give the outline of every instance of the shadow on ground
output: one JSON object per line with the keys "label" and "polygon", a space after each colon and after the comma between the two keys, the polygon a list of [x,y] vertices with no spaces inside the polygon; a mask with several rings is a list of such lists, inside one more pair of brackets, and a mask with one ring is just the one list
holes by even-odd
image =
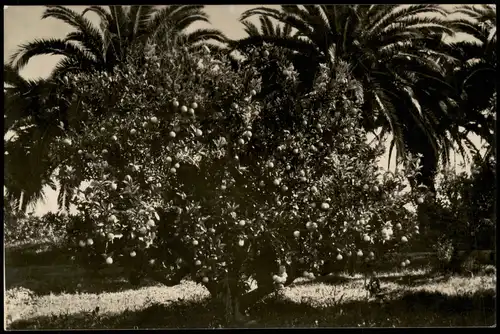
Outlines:
{"label": "shadow on ground", "polygon": [[[40,296],[47,295],[51,293],[57,294],[62,293],[100,293],[117,292],[144,287],[157,285],[158,283],[152,280],[143,279],[139,285],[132,285],[129,280],[127,274],[122,268],[116,267],[111,267],[96,271],[89,271],[81,268],[74,264],[69,264],[65,265],[39,266],[30,266],[12,267],[6,266],[5,275],[6,290],[17,288],[23,288],[31,290],[36,295]],[[416,274],[411,272],[398,275],[383,276],[383,274],[378,276],[381,282],[393,282],[399,285],[414,286],[427,284],[431,281],[437,282],[440,278],[433,274]],[[348,277],[336,275],[326,275],[313,280],[299,280],[294,282],[291,286],[313,285],[320,283],[331,285],[340,285],[359,280],[359,278]]]}
{"label": "shadow on ground", "polygon": [[[439,293],[421,292],[403,295],[386,302],[374,301],[354,301],[341,304],[334,307],[314,307],[305,303],[296,303],[286,300],[270,297],[256,305],[250,312],[250,318],[255,320],[255,324],[239,325],[243,327],[401,327],[414,326],[418,327],[439,326],[491,326],[495,324],[495,291],[483,291],[474,294],[462,296],[450,296]],[[214,328],[221,327],[222,320],[209,300],[204,300],[197,302],[173,302],[163,305],[156,304],[139,311],[127,311],[120,314],[106,315],[87,313],[33,318],[12,323],[10,329],[125,329],[152,328]]]}
{"label": "shadow on ground", "polygon": [[144,287],[157,285],[157,282],[150,280],[142,280],[140,285],[132,285],[128,279],[126,272],[121,268],[114,267],[96,272],[88,271],[75,265],[60,265],[57,266],[17,267],[6,267],[5,274],[5,280],[6,290],[17,288],[23,288],[31,290],[36,295],[41,296],[50,294],[71,293],[92,293],[97,294],[111,292],[117,292]]}
{"label": "shadow on ground", "polygon": [[31,290],[37,295],[41,295],[65,293],[92,293],[117,292],[129,289],[154,285],[155,282],[145,280],[138,286],[130,285],[127,275],[122,268],[114,266],[96,271],[85,270],[74,263],[71,259],[71,255],[63,249],[54,248],[53,245],[38,244],[34,246],[20,246],[13,248],[6,248],[5,253],[5,282],[6,290],[14,288],[25,288]]}
{"label": "shadow on ground", "polygon": [[[6,256],[5,265],[5,278],[6,290],[14,288],[27,288],[39,296],[43,295],[65,293],[96,293],[117,292],[135,288],[156,285],[155,281],[143,280],[139,286],[134,286],[129,282],[127,273],[121,268],[114,266],[96,271],[88,271],[76,265],[71,259],[71,255],[64,247],[56,247],[52,244],[43,244],[25,245],[13,247],[7,247],[5,251]],[[321,282],[328,284],[343,284],[353,280],[353,278],[336,275],[322,276],[313,282],[297,281],[292,285],[301,285],[314,284]]]}
{"label": "shadow on ground", "polygon": [[[85,270],[71,261],[71,255],[61,249],[55,249],[49,245],[37,245],[35,246],[25,246],[6,249],[5,276],[6,291],[13,288],[27,288],[39,296],[54,293],[98,293],[115,292],[156,285],[156,282],[144,279],[138,287],[130,284],[127,273],[121,268],[114,266],[95,271]],[[428,264],[428,259],[415,260],[419,257],[413,257],[409,271],[388,275],[381,273],[378,277],[382,283],[394,283],[407,286],[417,286],[427,284],[431,281],[436,282],[447,279],[431,272],[425,273],[412,272],[411,269],[420,269]],[[291,286],[308,285],[322,283],[332,285],[341,285],[357,279],[332,273],[332,275],[322,276],[312,281],[297,280]],[[394,266],[387,268],[387,271],[394,270]]]}
{"label": "shadow on ground", "polygon": [[383,275],[377,276],[381,283],[395,283],[400,285],[411,286],[415,287],[418,286],[422,286],[431,283],[445,282],[450,278],[437,272],[425,272],[427,273],[411,274],[391,275],[385,276]]}
{"label": "shadow on ground", "polygon": [[[376,274],[381,283],[393,283],[404,286],[411,286],[416,287],[425,285],[431,282],[436,283],[447,281],[449,278],[438,272],[432,271],[418,272],[406,271],[408,272],[394,273],[389,274],[385,273]],[[329,285],[340,285],[359,280],[363,280],[363,276],[354,277],[354,276],[334,274],[327,275],[318,277],[314,280],[302,280],[292,283],[291,286],[297,286],[314,285],[318,283],[321,283]]]}
{"label": "shadow on ground", "polygon": [[30,244],[15,246],[7,246],[4,248],[5,252],[5,265],[13,267],[42,266],[49,266],[66,265],[71,264],[70,254],[62,248],[56,247],[51,243],[46,243]]}

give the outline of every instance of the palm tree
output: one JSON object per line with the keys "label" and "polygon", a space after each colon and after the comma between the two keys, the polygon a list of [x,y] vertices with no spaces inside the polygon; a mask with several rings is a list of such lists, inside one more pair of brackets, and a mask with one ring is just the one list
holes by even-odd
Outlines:
{"label": "palm tree", "polygon": [[[449,24],[455,31],[467,34],[476,41],[463,40],[442,44],[442,55],[436,59],[445,67],[445,76],[451,88],[442,92],[442,99],[434,100],[438,102],[434,109],[448,108],[447,117],[442,119],[440,128],[455,132],[454,140],[465,160],[470,163],[470,156],[463,147],[467,147],[473,154],[479,154],[478,150],[468,137],[469,132],[475,133],[488,142],[488,148],[487,156],[492,156],[495,147],[494,127],[496,120],[496,23],[495,9],[487,5],[460,6],[453,12],[462,14],[459,18],[451,20]],[[448,155],[448,150],[443,150],[443,159]],[[440,103],[445,99],[448,103]],[[434,101],[428,98],[427,102]]]}
{"label": "palm tree", "polygon": [[18,134],[14,135],[11,140],[4,141],[5,150],[9,153],[4,157],[4,184],[6,191],[5,198],[9,200],[15,200],[21,203],[20,209],[23,213],[31,205],[44,198],[44,187],[49,186],[55,190],[55,184],[51,178],[55,167],[51,161],[47,158],[48,140],[43,135],[43,129],[34,126],[18,129]]}
{"label": "palm tree", "polygon": [[107,44],[101,32],[93,26],[91,22],[78,13],[62,6],[48,6],[41,18],[55,18],[61,20],[75,28],[76,31],[69,33],[65,38],[61,39],[50,38],[48,39],[38,39],[21,45],[17,51],[10,58],[10,64],[16,70],[22,69],[29,61],[33,57],[40,55],[61,55],[65,57],[56,65],[53,75],[62,74],[66,72],[85,71],[91,69],[104,70],[112,68],[113,63],[118,55],[115,52],[112,56],[108,51]]}
{"label": "palm tree", "polygon": [[27,207],[43,197],[43,189],[46,185],[55,186],[50,178],[54,169],[46,157],[51,144],[54,138],[62,134],[61,126],[54,126],[60,118],[55,109],[58,94],[56,92],[57,85],[50,80],[45,79],[29,80],[24,79],[18,72],[8,65],[4,65],[4,145],[6,151],[4,165],[5,176],[4,180],[7,191],[6,198],[20,202],[21,210],[25,211]]}
{"label": "palm tree", "polygon": [[455,117],[454,121],[466,129],[465,135],[469,132],[473,132],[492,145],[494,141],[494,130],[496,119],[496,100],[497,80],[496,69],[497,65],[496,48],[496,10],[488,5],[477,5],[473,6],[460,6],[454,11],[466,17],[452,21],[452,25],[458,31],[470,35],[476,41],[461,41],[449,44],[449,52],[459,61],[449,64],[448,70],[450,79],[455,89],[455,98],[457,102],[457,106],[454,111]]}
{"label": "palm tree", "polygon": [[4,136],[9,131],[16,131],[21,127],[33,124],[36,124],[41,127],[47,127],[54,123],[59,117],[58,113],[52,113],[55,101],[60,91],[58,82],[50,79],[38,79],[30,80],[24,79],[16,69],[9,65],[4,65]]}
{"label": "palm tree", "polygon": [[[258,36],[253,35],[233,43],[234,47],[243,48],[248,45],[260,45],[265,42],[296,51],[307,57],[308,66],[307,71],[315,72],[321,63],[330,63],[333,69],[342,60],[351,65],[353,75],[363,86],[365,98],[364,109],[365,128],[370,131],[380,127],[392,133],[394,139],[393,143],[399,156],[406,151],[422,154],[424,167],[419,180],[432,189],[440,147],[449,147],[457,133],[441,127],[442,120],[448,117],[447,103],[452,103],[442,96],[451,89],[445,80],[444,67],[436,61],[438,57],[449,57],[441,52],[441,38],[443,34],[453,35],[454,31],[443,18],[448,12],[439,5],[334,5],[313,5],[309,6],[283,5],[280,10],[261,7],[249,10],[243,13],[241,20],[257,15],[273,18],[296,29],[300,38],[277,37],[272,35]],[[446,107],[435,108],[440,104]],[[309,85],[314,80],[312,75]]]}
{"label": "palm tree", "polygon": [[215,41],[223,44],[227,42],[227,38],[219,30],[213,29],[198,29],[188,33],[186,31],[194,22],[203,22],[210,23],[208,15],[204,11],[204,5],[171,5],[157,10],[148,25],[148,35],[155,45],[164,46],[175,40],[190,48],[197,48],[208,41]]}
{"label": "palm tree", "polygon": [[[117,64],[125,61],[131,46],[137,47],[144,46],[149,38],[160,40],[168,30],[168,37],[181,36],[191,45],[208,40],[214,40],[225,41],[224,35],[214,29],[201,29],[188,34],[183,33],[193,22],[202,21],[208,22],[208,17],[203,11],[203,6],[185,5],[174,5],[159,9],[154,6],[109,6],[109,11],[101,6],[91,6],[85,9],[81,14],[62,6],[48,6],[41,19],[56,18],[72,26],[75,30],[62,39],[45,39],[32,41],[22,45],[10,58],[10,64],[17,70],[25,66],[31,58],[40,55],[60,55],[65,56],[56,66],[52,75],[61,77],[68,72],[76,73],[94,70],[103,71],[112,71]],[[87,12],[94,12],[99,16],[100,20],[99,30],[84,16]]]}

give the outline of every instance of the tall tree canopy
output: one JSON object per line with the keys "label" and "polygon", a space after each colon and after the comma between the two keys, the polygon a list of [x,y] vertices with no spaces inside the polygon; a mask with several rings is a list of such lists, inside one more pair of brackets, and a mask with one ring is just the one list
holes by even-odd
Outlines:
{"label": "tall tree canopy", "polygon": [[[196,45],[200,42],[211,40],[225,41],[225,36],[220,32],[213,29],[199,29],[187,34],[186,29],[192,24],[199,21],[209,22],[207,14],[203,10],[203,5],[172,5],[161,8],[154,6],[108,6],[108,10],[101,6],[91,6],[79,13],[63,6],[48,6],[41,19],[54,18],[63,21],[75,29],[62,39],[51,38],[47,39],[37,39],[24,44],[10,57],[10,64],[16,69],[22,69],[32,57],[43,55],[61,55],[65,57],[54,68],[53,76],[62,75],[68,72],[83,72],[91,70],[110,71],[119,63],[125,61],[131,46],[137,47],[144,46],[149,39],[153,38],[158,41],[162,41],[166,38],[181,38],[190,45]],[[100,20],[99,28],[95,27],[89,19],[84,16],[88,12],[92,12],[98,15]]]}
{"label": "tall tree canopy", "polygon": [[[365,96],[364,109],[364,127],[368,130],[373,130],[382,126],[383,131],[393,133],[393,145],[400,157],[405,150],[423,155],[423,166],[421,181],[432,188],[439,157],[446,159],[454,141],[460,144],[462,137],[455,127],[449,127],[450,107],[456,102],[448,97],[453,88],[446,79],[447,74],[445,65],[454,60],[453,56],[445,52],[442,40],[444,35],[455,35],[456,27],[446,19],[449,12],[440,5],[311,5],[305,6],[283,5],[280,10],[261,7],[246,11],[241,18],[242,22],[253,16],[272,18],[297,30],[293,37],[270,34],[255,34],[255,29],[250,30],[249,37],[232,43],[232,47],[239,48],[268,43],[292,50],[305,56],[308,66],[303,66],[304,71],[315,72],[322,63],[337,64],[341,61],[348,63],[355,78],[362,84]],[[311,83],[315,76],[310,76]]]}

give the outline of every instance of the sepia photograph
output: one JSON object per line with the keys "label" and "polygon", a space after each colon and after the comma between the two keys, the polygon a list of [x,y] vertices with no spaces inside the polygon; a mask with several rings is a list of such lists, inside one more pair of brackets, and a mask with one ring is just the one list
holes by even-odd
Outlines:
{"label": "sepia photograph", "polygon": [[74,330],[228,328],[327,328],[496,327],[496,113],[497,93],[496,4],[140,5],[23,6],[16,4],[4,6],[4,330]]}

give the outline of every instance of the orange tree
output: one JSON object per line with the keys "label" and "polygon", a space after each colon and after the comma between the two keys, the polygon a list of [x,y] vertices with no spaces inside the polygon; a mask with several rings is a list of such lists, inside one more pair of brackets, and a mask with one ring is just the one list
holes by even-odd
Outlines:
{"label": "orange tree", "polygon": [[[71,130],[53,149],[60,160],[59,179],[75,189],[84,181],[90,182],[86,188],[75,193],[73,200],[79,210],[74,216],[70,240],[80,259],[91,266],[118,265],[129,268],[133,279],[148,275],[166,284],[176,284],[186,275],[207,287],[212,295],[224,297],[227,315],[236,316],[269,293],[290,283],[301,274],[312,279],[326,259],[345,261],[350,257],[373,260],[407,243],[415,232],[415,216],[403,207],[407,203],[423,200],[416,192],[403,192],[403,180],[417,173],[415,159],[408,158],[404,167],[399,173],[382,173],[377,166],[377,159],[384,153],[381,147],[372,148],[366,142],[366,135],[359,124],[362,92],[344,67],[324,66],[315,83],[315,90],[305,95],[297,94],[297,74],[278,49],[265,46],[248,53],[238,69],[224,56],[213,57],[207,49],[194,53],[181,48],[149,55],[146,62],[135,63],[133,56],[127,64],[117,68],[112,75],[94,73],[68,79],[76,89]],[[273,78],[274,90],[261,97],[262,72]],[[247,281],[250,276],[259,286],[250,292]]]}

